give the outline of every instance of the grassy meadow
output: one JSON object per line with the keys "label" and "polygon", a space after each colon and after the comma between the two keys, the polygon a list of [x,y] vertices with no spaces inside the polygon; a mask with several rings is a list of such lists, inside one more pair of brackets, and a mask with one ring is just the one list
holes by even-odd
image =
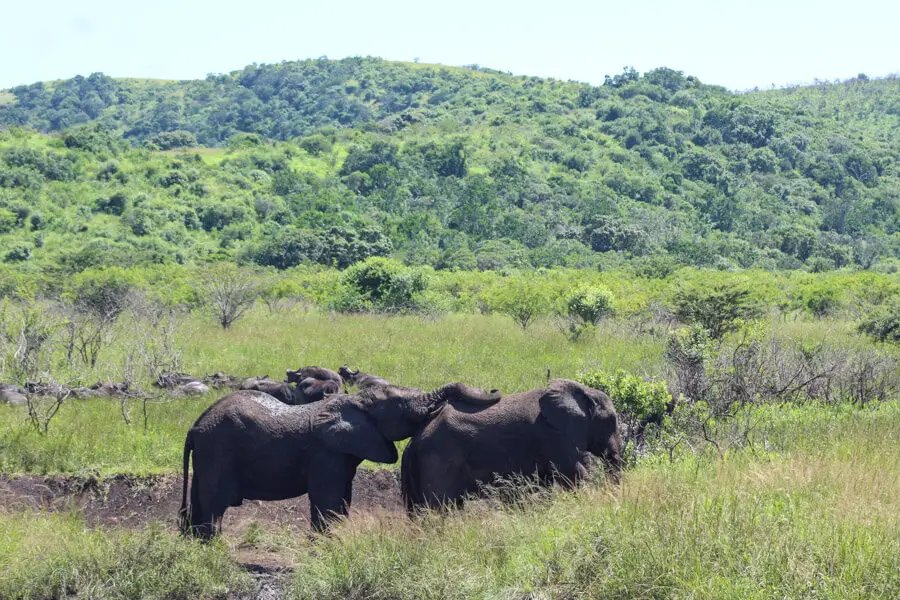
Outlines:
{"label": "grassy meadow", "polygon": [[[674,453],[661,444],[634,458],[618,487],[598,480],[572,493],[523,492],[523,502],[507,506],[490,499],[470,503],[464,511],[412,520],[398,514],[365,515],[337,526],[332,536],[307,538],[261,521],[206,545],[180,538],[169,521],[140,529],[90,528],[78,513],[23,512],[0,505],[0,598],[223,598],[251,592],[255,583],[239,562],[249,556],[272,557],[292,570],[279,583],[287,598],[712,598],[898,598],[900,587],[900,405],[893,396],[869,402],[766,404],[745,407],[735,418],[710,429],[711,440],[686,437]],[[542,385],[549,367],[553,377],[575,377],[586,370],[625,371],[660,380],[670,375],[665,349],[671,326],[626,319],[605,319],[591,335],[573,343],[551,318],[541,318],[524,330],[503,314],[448,314],[434,317],[346,315],[300,309],[272,314],[260,305],[227,330],[200,312],[191,313],[179,331],[186,371],[197,376],[219,371],[242,376],[266,374],[279,379],[285,369],[307,364],[352,365],[399,383],[429,389],[454,380],[510,392]],[[66,402],[42,435],[30,427],[23,407],[0,406],[0,470],[1,474],[178,473],[186,428],[221,392],[201,397],[148,403],[146,430],[140,400],[129,401],[130,426],[123,421],[119,400],[86,399]],[[769,322],[769,335],[801,345],[873,350],[873,344],[844,319],[775,318]],[[82,381],[119,378],[127,345],[118,338]]]}
{"label": "grassy meadow", "polygon": [[620,486],[590,485],[574,493],[540,494],[521,504],[501,506],[489,500],[471,503],[464,512],[409,521],[402,516],[364,517],[338,526],[333,536],[311,539],[264,527],[251,527],[242,538],[223,538],[208,547],[180,538],[163,524],[139,531],[87,529],[77,515],[9,514],[0,511],[0,598],[46,598],[72,594],[94,598],[212,598],[249,589],[249,579],[228,556],[251,551],[278,556],[294,568],[283,590],[288,598],[774,598],[896,598],[900,590],[900,469],[900,408],[891,403],[865,409],[808,407],[768,410],[767,448],[738,450],[723,459],[707,451],[673,461],[649,459],[626,473]]}
{"label": "grassy meadow", "polygon": [[[649,374],[661,373],[662,342],[654,337],[631,332],[622,324],[610,321],[598,335],[597,343],[571,344],[550,321],[539,323],[524,331],[503,316],[453,315],[427,320],[416,317],[342,316],[297,311],[272,315],[261,308],[226,330],[199,314],[190,319],[181,333],[185,349],[185,370],[197,376],[220,371],[240,376],[265,375],[282,379],[286,369],[314,363],[335,369],[344,364],[383,376],[399,384],[431,389],[456,380],[491,389],[518,391],[544,384],[548,367],[554,377],[574,377],[584,369],[625,370]],[[225,391],[214,391],[205,397],[150,402],[147,408],[147,429],[145,433],[142,402],[128,401],[131,426],[124,423],[119,399],[73,400],[64,405],[51,422],[46,435],[37,434],[27,421],[25,407],[0,406],[0,473],[75,473],[97,471],[103,474],[180,472],[184,435],[197,416]],[[118,353],[112,350],[85,380],[116,379],[121,367]]]}

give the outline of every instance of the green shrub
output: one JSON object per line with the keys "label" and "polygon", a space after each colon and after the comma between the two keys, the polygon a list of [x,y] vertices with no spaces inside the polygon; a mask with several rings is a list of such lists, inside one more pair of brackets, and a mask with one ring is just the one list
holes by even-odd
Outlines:
{"label": "green shrub", "polygon": [[859,324],[858,329],[861,333],[864,333],[881,342],[888,342],[900,344],[900,303],[888,307],[884,307],[878,310]]}
{"label": "green shrub", "polygon": [[666,382],[649,381],[620,369],[613,374],[597,371],[590,371],[583,373],[578,377],[578,381],[590,387],[603,391],[612,399],[618,413],[626,415],[642,421],[660,420],[671,400]]}
{"label": "green shrub", "polygon": [[344,280],[348,288],[348,294],[339,299],[335,308],[350,312],[359,312],[371,309],[390,311],[418,308],[417,297],[427,288],[427,279],[424,270],[406,267],[398,261],[383,257],[371,257],[348,268],[344,274]]}
{"label": "green shrub", "polygon": [[493,310],[508,315],[524,330],[538,318],[549,311],[550,299],[545,288],[532,277],[523,276],[511,278],[495,291],[489,299],[489,304]]}
{"label": "green shrub", "polygon": [[744,284],[732,283],[719,283],[708,285],[695,283],[677,290],[674,299],[674,312],[683,322],[700,325],[708,331],[711,338],[720,339],[727,333],[736,329],[745,321],[758,317],[763,310],[751,296],[749,289]]}
{"label": "green shrub", "polygon": [[602,319],[614,313],[613,306],[614,297],[611,291],[604,286],[599,285],[579,288],[566,298],[567,313],[570,317],[579,319],[586,324],[595,325]]}

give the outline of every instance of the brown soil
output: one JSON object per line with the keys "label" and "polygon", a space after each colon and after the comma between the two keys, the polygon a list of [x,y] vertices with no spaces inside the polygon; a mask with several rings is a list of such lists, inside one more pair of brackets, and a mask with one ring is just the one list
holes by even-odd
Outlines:
{"label": "brown soil", "polygon": [[[0,475],[0,505],[8,511],[35,509],[62,511],[77,509],[90,526],[103,526],[142,527],[153,521],[162,521],[174,524],[181,503],[182,477],[169,475],[138,477],[120,475],[98,480],[94,477],[61,476],[47,477],[26,475],[20,476]],[[245,500],[242,506],[229,508],[224,516],[223,529],[227,532],[234,533],[254,521],[262,526],[288,527],[299,531],[308,529],[309,507],[306,495],[298,498],[281,501],[264,501]],[[353,482],[353,501],[351,514],[365,512],[393,512],[402,510],[397,470],[359,470]]]}

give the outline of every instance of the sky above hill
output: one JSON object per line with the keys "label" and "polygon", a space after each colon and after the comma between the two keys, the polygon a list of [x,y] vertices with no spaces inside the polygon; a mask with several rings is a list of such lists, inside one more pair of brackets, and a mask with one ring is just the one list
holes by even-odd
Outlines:
{"label": "sky above hill", "polygon": [[626,64],[642,72],[665,65],[708,82],[739,90],[848,78],[862,72],[874,77],[900,72],[900,2],[888,0],[747,0],[539,1],[460,0],[437,3],[403,0],[325,2],[305,0],[215,0],[164,0],[134,4],[117,0],[46,0],[10,3],[2,9],[4,26],[0,41],[0,88],[99,72],[116,77],[193,79],[237,69],[251,63],[268,63],[324,56],[334,59],[357,55],[458,66],[476,64],[513,73],[601,83],[605,75],[619,73]]}

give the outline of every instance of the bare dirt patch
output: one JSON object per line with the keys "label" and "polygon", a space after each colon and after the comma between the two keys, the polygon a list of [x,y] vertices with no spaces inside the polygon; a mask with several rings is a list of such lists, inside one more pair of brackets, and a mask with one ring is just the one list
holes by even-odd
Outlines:
{"label": "bare dirt patch", "polygon": [[[139,528],[155,521],[169,522],[174,526],[182,495],[182,480],[180,476],[166,475],[142,477],[119,475],[100,479],[90,476],[0,476],[0,505],[8,511],[27,510],[78,511],[90,526],[115,526]],[[242,506],[229,508],[225,515],[223,526],[227,533],[239,533],[254,521],[261,526],[288,527],[299,531],[309,529],[309,504],[306,496],[283,501],[264,501],[246,500]],[[398,480],[399,470],[359,470],[353,482],[353,502],[351,513],[397,512],[402,510]]]}

